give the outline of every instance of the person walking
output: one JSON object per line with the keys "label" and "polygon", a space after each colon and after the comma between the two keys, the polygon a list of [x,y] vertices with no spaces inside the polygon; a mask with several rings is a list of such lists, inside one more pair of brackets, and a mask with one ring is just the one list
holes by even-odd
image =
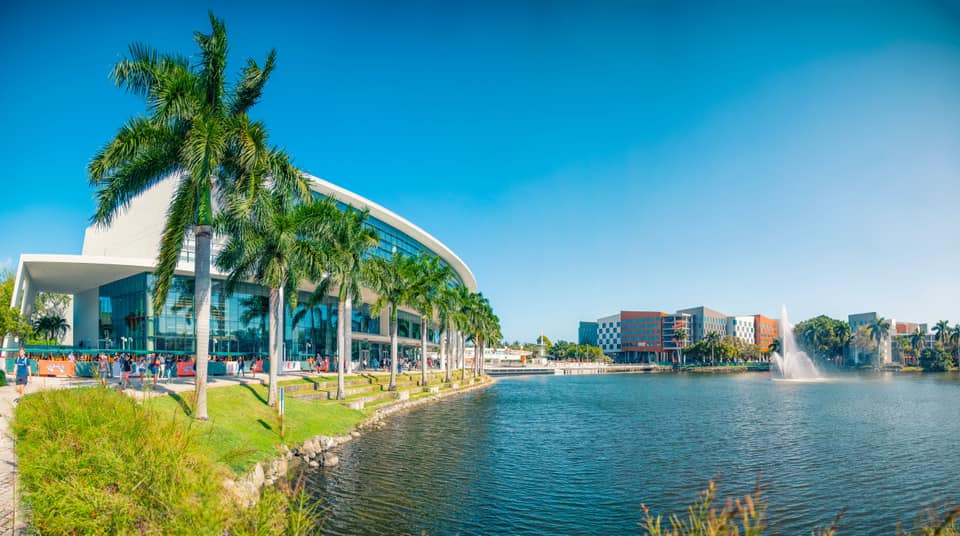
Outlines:
{"label": "person walking", "polygon": [[98,373],[100,380],[101,386],[106,388],[109,374],[110,364],[106,354],[102,353],[98,356],[97,366],[98,368]]}
{"label": "person walking", "polygon": [[121,390],[125,389],[130,387],[130,376],[133,366],[132,359],[125,354],[122,354],[120,358],[121,362]]}
{"label": "person walking", "polygon": [[172,354],[166,354],[164,361],[164,367],[165,383],[169,384],[172,378],[176,365],[176,361]]}
{"label": "person walking", "polygon": [[28,383],[29,379],[32,375],[29,365],[29,360],[26,355],[25,349],[21,346],[18,357],[15,360],[16,390],[18,395],[22,396]]}
{"label": "person walking", "polygon": [[159,357],[155,353],[151,357],[149,365],[149,370],[152,377],[153,383],[153,387],[156,388],[158,381],[160,369],[160,361]]}
{"label": "person walking", "polygon": [[245,377],[245,357],[241,354],[238,359],[238,375],[242,377]]}

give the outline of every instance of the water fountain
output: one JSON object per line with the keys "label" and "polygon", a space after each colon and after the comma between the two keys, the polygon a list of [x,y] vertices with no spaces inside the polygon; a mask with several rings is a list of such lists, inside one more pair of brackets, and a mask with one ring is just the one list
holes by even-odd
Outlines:
{"label": "water fountain", "polygon": [[817,381],[823,378],[808,355],[797,347],[793,327],[789,322],[785,304],[781,310],[780,327],[781,353],[774,352],[770,358],[776,369],[774,379],[781,381]]}

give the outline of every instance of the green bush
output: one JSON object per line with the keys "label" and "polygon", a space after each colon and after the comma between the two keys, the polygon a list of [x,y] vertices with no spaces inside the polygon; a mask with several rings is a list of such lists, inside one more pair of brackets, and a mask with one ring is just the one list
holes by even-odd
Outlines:
{"label": "green bush", "polygon": [[287,484],[263,490],[259,504],[245,510],[230,499],[221,486],[225,478],[233,475],[221,464],[192,419],[142,404],[111,389],[86,388],[42,391],[21,398],[11,425],[16,438],[23,500],[31,507],[33,528],[40,534],[151,534],[300,535],[316,532],[320,514],[318,506],[307,499],[300,485],[294,490]]}
{"label": "green bush", "polygon": [[0,370],[0,386],[5,386],[7,385],[6,374],[1,368]]}
{"label": "green bush", "polygon": [[941,347],[936,347],[931,349],[929,348],[923,350],[920,359],[920,364],[924,371],[940,372],[949,370],[952,364],[952,359],[948,353]]}
{"label": "green bush", "polygon": [[160,419],[159,414],[112,390],[91,388],[43,391],[21,398],[13,423],[24,500],[31,506],[34,529],[43,534],[154,534],[217,533],[223,524],[227,508],[222,504],[221,485],[225,474],[198,445],[188,424],[171,419]]}

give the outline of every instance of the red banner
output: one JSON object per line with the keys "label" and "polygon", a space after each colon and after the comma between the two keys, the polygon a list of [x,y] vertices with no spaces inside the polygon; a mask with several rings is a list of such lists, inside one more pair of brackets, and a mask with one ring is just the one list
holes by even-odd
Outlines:
{"label": "red banner", "polygon": [[177,362],[177,377],[190,376],[195,376],[194,362]]}

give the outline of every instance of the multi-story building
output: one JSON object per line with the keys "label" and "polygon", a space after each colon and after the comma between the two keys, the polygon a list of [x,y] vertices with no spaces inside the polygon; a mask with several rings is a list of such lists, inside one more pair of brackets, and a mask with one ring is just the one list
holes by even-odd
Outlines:
{"label": "multi-story building", "polygon": [[666,316],[666,313],[654,311],[621,311],[620,315],[621,347],[620,361],[634,363],[656,361],[662,354],[663,350],[662,327],[662,318]]}
{"label": "multi-story building", "polygon": [[578,335],[578,344],[583,345],[598,346],[598,322],[581,321],[579,324]]}
{"label": "multi-story building", "polygon": [[[209,339],[197,341],[193,319],[194,236],[187,236],[163,310],[155,311],[153,299],[157,255],[169,203],[177,181],[168,177],[138,197],[105,228],[93,225],[86,229],[81,255],[22,254],[19,262],[11,305],[19,307],[22,313],[29,314],[37,292],[46,291],[72,295],[72,332],[67,343],[81,351],[100,349],[195,354],[198,344],[207,345],[214,356],[266,355],[268,342],[267,288],[252,282],[239,283],[229,292],[225,281],[227,276],[213,267]],[[353,337],[351,352],[354,366],[361,366],[376,357],[381,364],[389,354],[389,312],[373,314],[369,306],[377,296],[369,289],[362,289],[363,302],[355,305],[350,320],[339,319],[336,297],[331,295],[318,304],[307,299],[316,286],[305,282],[300,288],[299,304],[295,315],[284,309],[284,345],[288,358],[301,359],[314,355],[333,356],[337,350],[337,322],[351,322]],[[477,282],[466,264],[444,244],[414,224],[378,204],[321,179],[308,177],[315,198],[333,198],[341,208],[347,205],[369,210],[367,225],[377,233],[378,243],[367,255],[389,257],[396,254],[438,256],[442,264],[450,267],[455,280],[475,292]],[[427,329],[432,348],[438,341],[435,326],[422,326],[419,314],[405,306],[397,315],[401,357],[412,357],[420,342],[420,330]],[[212,246],[214,256],[223,246],[223,240],[215,237]],[[12,347],[12,341],[8,336],[2,347]]]}
{"label": "multi-story building", "polygon": [[903,322],[896,322],[896,335],[907,335],[907,336],[915,334],[918,330],[925,335],[927,332],[927,324],[923,323]]}
{"label": "multi-story building", "polygon": [[620,313],[599,319],[597,322],[598,326],[597,331],[598,346],[607,354],[617,359],[621,350],[621,324]]}
{"label": "multi-story building", "polygon": [[[684,313],[677,313],[673,314],[667,314],[661,318],[662,326],[662,345],[665,358],[679,358],[680,350],[690,345],[692,317],[688,314]],[[677,339],[678,330],[683,330],[686,336],[682,339]]]}
{"label": "multi-story building", "polygon": [[[892,318],[887,318],[890,328],[888,334],[881,339],[878,349],[878,354],[879,360],[875,364],[880,366],[888,364],[892,362],[892,338],[896,333],[896,321]],[[882,317],[875,312],[848,314],[848,322],[850,325],[852,333],[856,333],[860,328],[865,327],[869,328],[875,321]],[[864,361],[868,357],[855,346],[857,345],[852,345],[852,355],[854,362],[858,364]]]}
{"label": "multi-story building", "polygon": [[757,314],[753,316],[755,328],[754,333],[754,344],[758,345],[762,352],[768,352],[773,341],[779,337],[779,321],[775,319],[771,319],[762,315]]}
{"label": "multi-story building", "polygon": [[694,307],[695,308],[682,309],[676,312],[690,315],[692,329],[690,335],[692,343],[696,343],[701,341],[705,338],[707,333],[714,332],[722,336],[726,334],[727,328],[727,315],[704,306]]}
{"label": "multi-story building", "polygon": [[734,337],[748,344],[754,344],[755,340],[755,316],[729,316],[726,320],[726,335]]}

